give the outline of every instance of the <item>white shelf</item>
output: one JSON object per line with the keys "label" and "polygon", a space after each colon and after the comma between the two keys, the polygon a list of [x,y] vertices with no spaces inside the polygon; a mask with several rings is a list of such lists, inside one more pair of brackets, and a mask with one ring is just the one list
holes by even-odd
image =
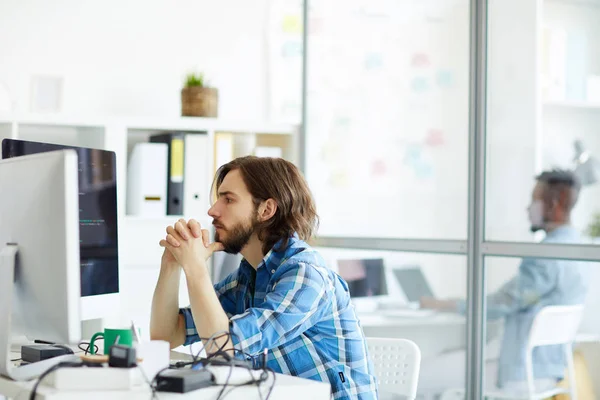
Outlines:
{"label": "white shelf", "polygon": [[101,127],[105,126],[107,122],[106,119],[95,117],[81,117],[83,116],[72,117],[61,115],[47,114],[16,114],[12,115],[6,114],[0,114],[0,123],[16,123],[20,125],[60,126],[77,127]]}
{"label": "white shelf", "polygon": [[544,107],[563,108],[579,109],[594,110],[600,110],[600,103],[594,103],[583,101],[556,101],[553,100],[549,101],[544,101]]}
{"label": "white shelf", "polygon": [[241,132],[273,134],[292,134],[299,128],[295,125],[279,124],[257,121],[247,121],[231,120],[215,118],[187,117],[179,117],[175,118],[133,118],[125,119],[118,121],[131,130],[165,130],[188,131],[204,131],[202,130]]}
{"label": "white shelf", "polygon": [[217,118],[183,117],[164,118],[154,117],[113,117],[53,115],[19,114],[12,115],[0,114],[0,123],[11,123],[15,122],[20,125],[64,126],[75,127],[89,127],[124,126],[127,130],[202,131],[216,131],[239,132],[270,134],[293,134],[298,132],[298,125],[273,123],[258,120],[250,121]]}

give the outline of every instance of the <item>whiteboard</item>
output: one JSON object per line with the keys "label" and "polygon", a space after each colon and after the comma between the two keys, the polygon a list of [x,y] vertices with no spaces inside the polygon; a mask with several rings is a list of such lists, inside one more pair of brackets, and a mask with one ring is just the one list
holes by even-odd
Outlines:
{"label": "whiteboard", "polygon": [[[319,235],[430,238],[466,238],[467,224],[469,17],[469,2],[464,0],[328,0],[310,2],[308,18],[307,67],[306,176],[315,197],[320,218]],[[269,76],[272,119],[299,122],[301,107],[293,101],[301,89],[296,74],[301,74],[302,48],[302,1],[273,1],[269,22]]]}

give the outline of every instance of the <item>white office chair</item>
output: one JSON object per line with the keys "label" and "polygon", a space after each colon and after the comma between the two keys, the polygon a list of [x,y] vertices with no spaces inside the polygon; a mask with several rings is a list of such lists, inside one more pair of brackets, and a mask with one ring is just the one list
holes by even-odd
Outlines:
{"label": "white office chair", "polygon": [[[504,399],[517,400],[521,399],[528,400],[539,400],[548,398],[559,394],[568,393],[571,400],[576,400],[576,385],[572,345],[576,337],[583,313],[583,305],[574,305],[572,306],[548,306],[541,309],[534,319],[529,335],[526,350],[526,390],[522,392],[510,391],[486,391],[484,397],[488,400]],[[564,349],[567,365],[569,388],[562,388],[556,387],[546,390],[536,391],[532,363],[532,353],[534,348],[548,345],[562,345]],[[463,389],[452,389],[444,392],[439,400],[463,400],[465,396]]]}
{"label": "white office chair", "polygon": [[404,399],[412,400],[416,397],[420,367],[421,357],[421,353],[419,348],[414,342],[404,339],[380,338],[366,337],[369,354],[374,366],[376,377],[378,381],[379,393],[382,398],[386,398],[390,395]]}

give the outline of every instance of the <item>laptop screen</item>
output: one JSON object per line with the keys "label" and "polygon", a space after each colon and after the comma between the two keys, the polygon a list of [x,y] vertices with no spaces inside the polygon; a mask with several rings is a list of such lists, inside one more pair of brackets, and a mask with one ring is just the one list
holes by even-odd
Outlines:
{"label": "laptop screen", "polygon": [[394,269],[393,273],[401,287],[408,301],[412,303],[419,302],[421,297],[433,297],[432,291],[427,281],[420,268],[416,267],[417,268]]}

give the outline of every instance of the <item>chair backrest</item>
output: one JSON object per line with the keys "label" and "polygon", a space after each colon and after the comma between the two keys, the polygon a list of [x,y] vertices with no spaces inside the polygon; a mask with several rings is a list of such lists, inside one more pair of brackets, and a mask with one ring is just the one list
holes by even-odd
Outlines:
{"label": "chair backrest", "polygon": [[574,342],[583,314],[583,305],[571,305],[567,306],[548,306],[541,309],[535,317],[530,330],[528,341],[528,345],[529,349],[539,346],[562,344],[569,344]]}
{"label": "chair backrest", "polygon": [[530,399],[535,391],[534,373],[533,369],[532,354],[532,349],[539,346],[554,345],[562,345],[567,365],[569,388],[568,392],[571,400],[577,400],[576,386],[574,382],[576,382],[572,350],[572,344],[575,340],[583,315],[583,305],[572,305],[568,306],[548,306],[541,309],[535,317],[530,330],[528,341],[528,347],[525,362],[527,385],[528,392]]}
{"label": "chair backrest", "polygon": [[419,348],[414,342],[404,339],[380,338],[370,338],[366,338],[369,354],[374,366],[380,393],[391,393],[411,399],[416,397],[419,376],[421,357],[421,353]]}

